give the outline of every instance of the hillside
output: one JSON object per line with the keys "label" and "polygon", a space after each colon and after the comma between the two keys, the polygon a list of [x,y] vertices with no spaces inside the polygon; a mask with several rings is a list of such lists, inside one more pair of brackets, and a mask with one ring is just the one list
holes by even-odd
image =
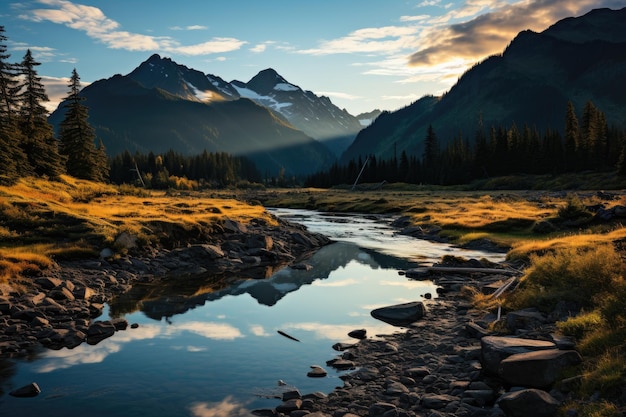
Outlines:
{"label": "hillside", "polygon": [[564,19],[540,33],[521,31],[501,55],[491,56],[467,71],[449,91],[441,97],[427,96],[396,112],[379,117],[372,125],[362,131],[342,157],[343,162],[371,153],[386,158],[405,150],[408,154],[421,155],[428,125],[432,125],[440,141],[444,143],[461,134],[472,140],[481,120],[486,129],[492,126],[534,125],[541,131],[547,128],[563,130],[567,101],[570,101],[580,113],[586,102],[591,101],[605,113],[609,125],[626,126],[626,57],[626,8],[620,10],[596,9],[581,17]]}

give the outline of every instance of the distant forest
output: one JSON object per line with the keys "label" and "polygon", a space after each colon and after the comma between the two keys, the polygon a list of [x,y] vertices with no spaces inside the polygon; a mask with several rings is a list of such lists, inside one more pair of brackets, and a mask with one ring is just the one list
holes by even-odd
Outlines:
{"label": "distant forest", "polygon": [[608,126],[604,115],[590,100],[584,107],[580,121],[572,103],[568,103],[564,118],[565,126],[563,135],[557,130],[547,130],[541,134],[535,127],[524,125],[520,128],[515,124],[509,127],[493,126],[488,130],[480,123],[472,139],[460,135],[447,141],[443,147],[433,127],[429,126],[424,142],[424,151],[421,156],[409,155],[404,152],[389,159],[381,160],[372,155],[365,155],[344,165],[335,164],[328,170],[311,175],[305,180],[304,186],[325,188],[341,184],[352,184],[358,179],[362,183],[403,182],[417,184],[451,185],[468,183],[476,179],[517,174],[558,174],[587,171],[616,171],[621,175],[626,175],[626,130]]}
{"label": "distant forest", "polygon": [[238,157],[223,153],[210,153],[206,151],[199,155],[191,156],[185,156],[172,150],[162,155],[156,155],[152,152],[145,154],[125,152],[110,159],[110,168],[109,177],[111,182],[119,184],[128,183],[140,183],[147,188],[162,189],[194,189],[210,187],[222,187],[235,186],[243,182],[261,183],[261,176],[252,161],[244,157]]}

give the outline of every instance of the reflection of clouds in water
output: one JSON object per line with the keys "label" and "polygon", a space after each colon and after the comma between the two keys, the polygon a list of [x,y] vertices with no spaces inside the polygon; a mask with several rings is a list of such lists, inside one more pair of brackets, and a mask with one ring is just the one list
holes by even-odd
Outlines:
{"label": "reflection of clouds in water", "polygon": [[195,417],[250,417],[254,415],[244,407],[243,404],[234,401],[232,397],[228,395],[225,399],[218,403],[201,402],[192,404],[190,407],[191,414]]}
{"label": "reflection of clouds in water", "polygon": [[429,281],[423,281],[401,280],[397,281],[387,280],[383,280],[379,282],[381,285],[394,286],[398,286],[413,290],[414,289],[418,289],[426,291],[435,291],[436,286]]}
{"label": "reflection of clouds in water", "polygon": [[205,347],[192,346],[188,346],[187,349],[187,351],[192,353],[195,352],[201,352],[209,350]]}
{"label": "reflection of clouds in water", "polygon": [[243,336],[237,328],[227,324],[221,323],[203,322],[199,322],[190,322],[171,325],[166,330],[166,334],[170,336],[183,331],[187,331],[210,339],[223,340],[233,340]]}
{"label": "reflection of clouds in water", "polygon": [[267,333],[262,325],[250,325],[250,332],[256,336],[269,336],[269,333]]}
{"label": "reflection of clouds in water", "polygon": [[120,351],[123,344],[135,340],[150,339],[156,337],[160,332],[160,327],[153,325],[147,325],[134,329],[117,332],[113,337],[102,341],[96,345],[89,345],[84,343],[73,349],[64,348],[57,351],[52,350],[47,352],[40,365],[34,371],[38,373],[46,373],[62,369],[69,368],[76,365],[100,363],[109,355]]}
{"label": "reflection of clouds in water", "polygon": [[389,332],[389,325],[382,323],[373,325],[370,323],[343,325],[337,324],[327,324],[316,322],[306,322],[304,323],[288,323],[282,326],[286,329],[295,329],[313,332],[316,336],[317,339],[329,339],[334,341],[341,340],[356,340],[349,337],[348,333],[358,328],[365,328],[368,333],[372,335]]}
{"label": "reflection of clouds in water", "polygon": [[357,284],[361,283],[358,280],[354,279],[345,279],[341,280],[337,280],[330,282],[317,280],[319,281],[315,281],[310,285],[314,286],[321,287],[343,287]]}

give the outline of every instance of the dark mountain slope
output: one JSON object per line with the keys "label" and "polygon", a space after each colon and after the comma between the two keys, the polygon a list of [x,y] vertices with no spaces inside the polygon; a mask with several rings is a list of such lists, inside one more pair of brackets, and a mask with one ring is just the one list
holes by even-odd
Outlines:
{"label": "dark mountain slope", "polygon": [[[186,100],[159,89],[148,89],[128,77],[117,75],[109,79],[96,82],[85,88],[80,94],[86,98],[85,104],[89,107],[90,122],[96,130],[97,136],[103,140],[109,154],[114,155],[125,150],[160,153],[171,149],[184,154],[198,154],[205,150],[212,152],[223,152],[251,157],[261,172],[274,176],[284,167],[286,175],[301,175],[328,166],[334,158],[324,146],[275,117],[265,109],[246,99],[205,103]],[[60,106],[50,117],[51,124],[58,126],[63,116],[64,107]]]}
{"label": "dark mountain slope", "polygon": [[[428,125],[432,125],[441,143],[459,136],[472,139],[481,119],[484,127],[532,124],[541,130],[549,127],[562,131],[567,101],[571,101],[580,112],[589,99],[605,113],[608,122],[617,126],[626,126],[626,27],[626,8],[619,10],[598,9],[578,18],[565,19],[541,33],[522,31],[511,43],[501,55],[490,57],[466,72],[449,92],[433,103],[433,98],[423,98],[393,115],[394,124],[389,124],[387,129],[378,129],[376,134],[371,133],[378,123],[384,122],[379,118],[373,125],[361,131],[351,146],[341,159],[345,161],[367,153],[388,157],[392,156],[393,149],[411,151],[420,156]],[[433,105],[426,107],[425,100]]]}

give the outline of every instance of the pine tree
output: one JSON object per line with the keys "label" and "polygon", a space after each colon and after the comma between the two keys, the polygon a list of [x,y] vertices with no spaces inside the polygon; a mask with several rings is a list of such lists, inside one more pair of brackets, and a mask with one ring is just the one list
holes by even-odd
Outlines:
{"label": "pine tree", "polygon": [[568,100],[565,121],[565,130],[564,147],[566,170],[575,170],[577,167],[577,151],[580,147],[580,132],[579,125],[573,103]]}
{"label": "pine tree", "polygon": [[20,86],[20,90],[16,97],[20,105],[18,125],[24,136],[22,147],[35,174],[55,178],[65,172],[63,160],[58,151],[58,142],[54,136],[53,127],[47,122],[47,111],[41,102],[49,101],[42,82],[34,67],[41,64],[35,61],[28,49],[19,68],[23,77],[23,82]]}
{"label": "pine tree", "polygon": [[105,180],[108,176],[107,158],[102,143],[96,149],[95,140],[95,131],[88,123],[88,108],[82,104],[84,97],[79,96],[80,88],[80,78],[75,68],[68,84],[69,92],[65,99],[67,106],[64,118],[60,124],[60,153],[66,157],[66,163],[67,173],[78,178],[99,181]]}
{"label": "pine tree", "polygon": [[15,65],[8,62],[10,56],[7,52],[7,48],[6,44],[7,38],[4,34],[4,27],[0,25],[0,176],[5,183],[13,182],[18,176],[31,174],[30,168],[25,155],[19,145],[22,141],[21,133],[17,127],[17,104],[14,99],[18,88],[18,83]]}

